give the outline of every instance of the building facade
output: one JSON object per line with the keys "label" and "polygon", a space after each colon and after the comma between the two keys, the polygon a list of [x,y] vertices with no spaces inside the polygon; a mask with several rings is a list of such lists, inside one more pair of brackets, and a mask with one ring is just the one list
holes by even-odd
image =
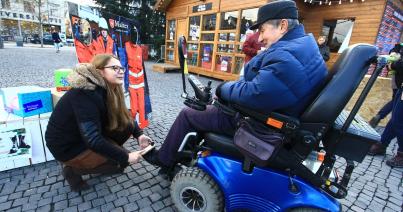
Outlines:
{"label": "building facade", "polygon": [[64,0],[41,0],[41,6],[39,10],[39,0],[1,0],[0,15],[0,34],[4,40],[14,41],[17,35],[25,38],[34,36],[36,34],[40,34],[39,16],[42,17],[43,29],[44,33],[50,33],[50,27],[55,26],[60,31],[63,20]]}

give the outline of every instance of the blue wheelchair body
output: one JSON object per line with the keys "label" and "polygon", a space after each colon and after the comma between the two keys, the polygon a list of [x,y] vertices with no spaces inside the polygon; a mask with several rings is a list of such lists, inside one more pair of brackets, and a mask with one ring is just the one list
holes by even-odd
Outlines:
{"label": "blue wheelchair body", "polygon": [[206,157],[200,157],[197,162],[197,166],[211,176],[219,186],[223,192],[225,201],[225,207],[226,211],[246,210],[259,212],[272,211],[282,211],[294,208],[303,208],[320,209],[324,211],[341,211],[340,203],[332,197],[319,189],[313,187],[302,179],[298,177],[292,178],[293,182],[299,191],[294,193],[289,190],[290,181],[289,177],[286,173],[270,169],[256,167],[252,173],[246,173],[242,171],[242,162],[227,157],[219,154],[214,153]]}

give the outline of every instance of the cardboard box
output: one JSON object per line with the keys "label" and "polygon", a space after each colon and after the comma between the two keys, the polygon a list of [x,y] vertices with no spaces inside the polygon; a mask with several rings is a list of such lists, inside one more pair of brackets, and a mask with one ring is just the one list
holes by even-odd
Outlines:
{"label": "cardboard box", "polygon": [[67,92],[65,91],[58,91],[57,88],[51,88],[52,100],[53,103],[53,107],[54,109],[56,105],[60,99],[64,94],[65,93]]}
{"label": "cardboard box", "polygon": [[70,89],[70,85],[67,80],[68,75],[72,72],[72,69],[57,69],[59,70],[55,70],[54,75],[54,83],[57,90],[58,91],[65,91]]}
{"label": "cardboard box", "polygon": [[4,108],[9,112],[22,117],[27,117],[44,113],[51,112],[52,110],[52,102],[50,89],[47,89],[36,86],[23,86],[19,87],[1,88],[0,93],[3,97]]}

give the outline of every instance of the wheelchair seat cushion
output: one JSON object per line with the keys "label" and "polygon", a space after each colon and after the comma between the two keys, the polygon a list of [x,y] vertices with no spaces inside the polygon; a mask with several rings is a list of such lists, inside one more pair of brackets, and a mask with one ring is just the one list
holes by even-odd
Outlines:
{"label": "wheelchair seat cushion", "polygon": [[236,146],[235,146],[233,141],[233,137],[230,137],[227,135],[212,133],[205,133],[204,136],[204,142],[203,146],[210,148],[213,151],[224,155],[233,157],[239,159],[243,159],[244,157],[239,151]]}

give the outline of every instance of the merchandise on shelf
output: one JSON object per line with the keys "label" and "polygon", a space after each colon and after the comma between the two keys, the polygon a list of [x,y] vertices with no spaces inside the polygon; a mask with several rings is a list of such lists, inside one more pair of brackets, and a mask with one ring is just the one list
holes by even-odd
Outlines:
{"label": "merchandise on shelf", "polygon": [[203,52],[202,63],[202,67],[207,69],[211,69],[212,57],[212,47],[211,45],[207,45],[203,47]]}

